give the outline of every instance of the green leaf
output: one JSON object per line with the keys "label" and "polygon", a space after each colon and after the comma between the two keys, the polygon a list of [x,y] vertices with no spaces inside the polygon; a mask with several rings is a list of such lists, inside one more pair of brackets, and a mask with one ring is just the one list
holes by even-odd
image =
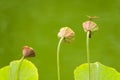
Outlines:
{"label": "green leaf", "polygon": [[9,80],[10,78],[9,74],[10,68],[10,66],[6,66],[1,69],[0,70],[0,80]]}
{"label": "green leaf", "polygon": [[19,80],[38,80],[38,71],[34,64],[33,63],[29,61],[24,59],[22,63],[21,64],[20,68],[18,67],[20,64],[20,60],[16,60],[11,62],[10,65],[10,66],[5,67],[1,69],[0,70],[0,80],[18,80],[19,77]]}
{"label": "green leaf", "polygon": [[[90,66],[91,75],[90,76],[90,80],[120,80],[120,73],[115,70],[115,69],[104,65],[98,62],[94,62],[96,63],[91,63]],[[74,76],[75,80],[89,80],[88,77],[88,64],[86,63],[84,64],[83,64],[78,67],[74,70]]]}

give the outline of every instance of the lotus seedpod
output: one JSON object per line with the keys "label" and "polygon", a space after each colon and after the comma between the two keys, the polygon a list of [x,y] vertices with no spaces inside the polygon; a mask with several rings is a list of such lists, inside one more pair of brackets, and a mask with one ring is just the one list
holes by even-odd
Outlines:
{"label": "lotus seedpod", "polygon": [[64,41],[67,42],[71,42],[74,38],[75,34],[73,30],[71,28],[67,27],[62,27],[59,32],[58,35],[59,38],[64,38]]}
{"label": "lotus seedpod", "polygon": [[35,52],[34,52],[33,48],[32,48],[28,46],[24,46],[22,49],[23,57],[34,57],[35,56]]}

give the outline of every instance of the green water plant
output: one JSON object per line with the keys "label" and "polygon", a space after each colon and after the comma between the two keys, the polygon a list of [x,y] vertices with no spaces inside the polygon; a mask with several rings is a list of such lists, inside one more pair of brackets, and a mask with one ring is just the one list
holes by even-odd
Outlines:
{"label": "green water plant", "polygon": [[87,56],[88,68],[88,72],[89,80],[90,80],[90,76],[91,72],[90,67],[90,55],[89,42],[89,38],[91,38],[92,31],[93,32],[99,29],[98,28],[98,27],[96,23],[92,21],[92,17],[89,17],[89,20],[88,20],[84,22],[83,23],[83,28],[86,33],[87,33],[86,36],[86,46]]}
{"label": "green water plant", "polygon": [[96,23],[94,22],[93,21],[94,18],[98,18],[94,16],[95,17],[90,17],[89,15],[89,19],[87,21],[83,22],[83,26],[82,24],[84,30],[86,33],[86,45],[87,59],[87,63],[82,64],[75,69],[74,72],[74,76],[75,80],[120,80],[120,73],[118,72],[114,69],[110,67],[106,66],[105,66],[99,62],[91,63],[90,60],[90,51],[89,44],[89,40],[91,37],[91,35],[93,32],[98,30],[98,27]]}
{"label": "green water plant", "polygon": [[[120,73],[113,68],[108,66],[106,66],[102,64],[99,62],[93,62],[95,63],[90,63],[90,67],[91,73],[90,80],[120,80]],[[89,80],[88,71],[89,67],[88,69],[88,63],[83,63],[85,64],[82,64],[75,69],[74,72],[74,76],[75,80]]]}
{"label": "green water plant", "polygon": [[35,56],[35,52],[34,51],[31,47],[25,46],[24,46],[22,50],[23,54],[22,58],[19,60],[15,60],[10,62],[10,65],[4,67],[0,69],[0,80],[38,80],[38,71],[34,64],[30,61],[24,58],[30,57],[34,57]]}
{"label": "green water plant", "polygon": [[[104,65],[99,62],[97,62],[91,63],[90,56],[90,47],[89,42],[93,32],[98,30],[98,26],[93,20],[93,19],[98,17],[94,16],[95,17],[88,16],[89,19],[82,24],[83,28],[86,33],[86,47],[87,59],[86,63],[84,63],[77,67],[74,71],[74,76],[75,80],[120,80],[120,73],[115,70],[115,69]],[[22,56],[20,60],[17,60],[11,61],[9,65],[4,67],[0,69],[0,80],[38,80],[39,75],[38,74],[38,70],[32,62],[26,59],[26,58],[31,57],[35,57],[35,53],[33,49],[34,48],[32,48],[28,46],[24,46],[22,49]],[[73,40],[74,40],[75,33],[71,28],[67,27],[62,27],[58,33],[59,41],[57,47],[57,55],[56,53],[57,59],[57,75],[58,79],[56,80],[61,80],[60,65],[60,53],[61,43],[64,42],[69,43]]]}
{"label": "green water plant", "polygon": [[60,39],[58,43],[57,50],[57,70],[58,80],[60,80],[60,60],[59,62],[60,58],[59,60],[60,54],[60,48],[62,41],[69,43],[74,39],[75,34],[73,30],[71,28],[67,27],[62,27],[58,33],[58,36]]}

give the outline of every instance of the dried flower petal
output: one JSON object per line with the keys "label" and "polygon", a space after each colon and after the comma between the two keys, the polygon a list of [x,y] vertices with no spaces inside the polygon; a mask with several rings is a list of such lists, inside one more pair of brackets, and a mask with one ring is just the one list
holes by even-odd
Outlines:
{"label": "dried flower petal", "polygon": [[72,41],[75,35],[74,31],[70,28],[68,27],[62,27],[59,32],[58,35],[59,38],[62,38],[63,36],[64,40],[64,41],[69,42],[71,42],[71,39]]}
{"label": "dried flower petal", "polygon": [[34,52],[33,48],[32,48],[28,46],[24,46],[22,50],[24,58],[25,57],[34,57],[35,56],[35,52]]}
{"label": "dried flower petal", "polygon": [[90,31],[94,31],[98,30],[98,27],[96,23],[92,21],[89,20],[83,23],[83,27],[85,32]]}

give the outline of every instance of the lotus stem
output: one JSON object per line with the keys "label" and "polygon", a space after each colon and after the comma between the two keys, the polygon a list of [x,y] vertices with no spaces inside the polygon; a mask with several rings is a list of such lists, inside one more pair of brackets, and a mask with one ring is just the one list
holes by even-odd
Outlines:
{"label": "lotus stem", "polygon": [[57,72],[58,80],[60,80],[60,60],[59,62],[60,58],[59,60],[60,56],[60,47],[62,42],[64,38],[65,37],[61,37],[58,44],[57,49]]}
{"label": "lotus stem", "polygon": [[88,77],[89,79],[87,80],[90,80],[90,74],[91,76],[90,67],[90,56],[89,43],[89,39],[91,35],[91,32],[89,30],[87,33],[86,39],[86,43],[87,55],[88,68]]}

